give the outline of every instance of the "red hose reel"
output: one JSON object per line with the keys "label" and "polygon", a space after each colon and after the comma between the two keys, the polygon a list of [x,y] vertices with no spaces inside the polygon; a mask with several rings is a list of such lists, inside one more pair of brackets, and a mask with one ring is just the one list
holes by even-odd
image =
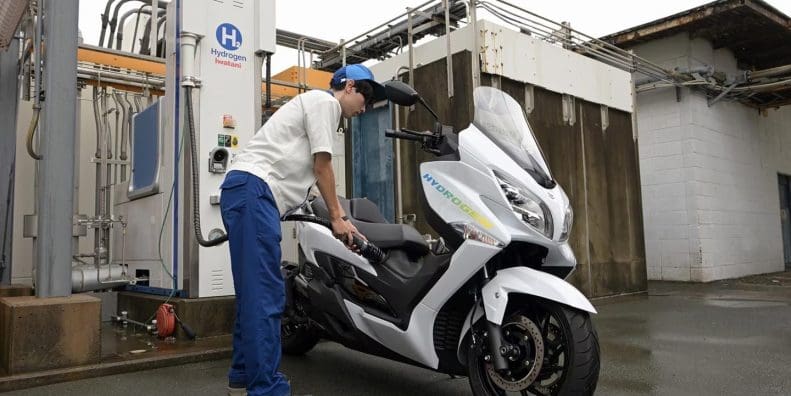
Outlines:
{"label": "red hose reel", "polygon": [[156,313],[158,336],[161,338],[171,337],[175,332],[177,323],[182,329],[190,340],[195,338],[195,333],[186,325],[180,320],[176,314],[174,306],[166,303],[159,306]]}

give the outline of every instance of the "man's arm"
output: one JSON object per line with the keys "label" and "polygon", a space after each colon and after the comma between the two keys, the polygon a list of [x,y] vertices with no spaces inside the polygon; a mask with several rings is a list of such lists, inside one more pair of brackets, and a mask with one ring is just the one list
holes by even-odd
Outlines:
{"label": "man's arm", "polygon": [[326,152],[319,152],[314,155],[314,174],[317,179],[317,183],[320,192],[327,206],[330,216],[330,220],[332,224],[333,232],[336,236],[343,238],[348,246],[352,247],[352,235],[357,233],[360,237],[364,238],[350,221],[342,219],[346,214],[340,204],[336,192],[334,172],[332,166],[332,158],[330,154]]}

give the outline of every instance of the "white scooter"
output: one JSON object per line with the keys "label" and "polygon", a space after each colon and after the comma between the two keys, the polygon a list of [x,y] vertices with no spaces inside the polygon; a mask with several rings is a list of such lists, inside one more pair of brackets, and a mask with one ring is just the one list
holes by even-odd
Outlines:
{"label": "white scooter", "polygon": [[[599,344],[589,315],[597,312],[584,295],[564,280],[577,264],[568,242],[573,216],[568,197],[552,178],[545,160],[518,102],[503,92],[487,86],[474,89],[474,122],[458,134],[437,122],[434,132],[387,131],[386,136],[418,142],[437,157],[419,165],[426,219],[442,238],[428,241],[409,225],[387,223],[374,203],[365,199],[341,200],[346,212],[367,241],[354,238],[360,252],[351,251],[331,233],[326,206],[320,199],[304,204],[298,211],[284,216],[284,221],[298,221],[299,264],[284,263],[283,269],[287,282],[287,305],[282,324],[283,353],[295,355],[307,353],[322,338],[333,340],[349,348],[449,374],[467,376],[474,395],[586,395],[594,393],[599,375]],[[389,101],[404,106],[420,103],[435,114],[409,85],[395,81],[385,84]]]}

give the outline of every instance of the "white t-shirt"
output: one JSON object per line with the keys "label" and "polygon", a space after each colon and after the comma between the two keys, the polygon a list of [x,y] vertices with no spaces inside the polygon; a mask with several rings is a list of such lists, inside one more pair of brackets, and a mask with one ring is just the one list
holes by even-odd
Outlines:
{"label": "white t-shirt", "polygon": [[341,116],[341,106],[337,99],[326,91],[314,90],[296,96],[273,114],[232,162],[229,171],[238,170],[253,174],[266,182],[272,191],[281,215],[304,200],[308,190],[315,181],[313,166],[313,154],[321,152],[332,154],[333,135],[337,129]]}

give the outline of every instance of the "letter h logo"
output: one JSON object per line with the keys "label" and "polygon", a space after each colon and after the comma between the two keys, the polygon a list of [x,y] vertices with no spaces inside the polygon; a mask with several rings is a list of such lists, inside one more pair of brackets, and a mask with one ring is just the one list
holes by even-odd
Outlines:
{"label": "letter h logo", "polygon": [[216,32],[216,37],[218,42],[221,46],[227,50],[231,51],[238,50],[242,43],[242,35],[240,31],[233,24],[227,23],[223,23],[217,27]]}

